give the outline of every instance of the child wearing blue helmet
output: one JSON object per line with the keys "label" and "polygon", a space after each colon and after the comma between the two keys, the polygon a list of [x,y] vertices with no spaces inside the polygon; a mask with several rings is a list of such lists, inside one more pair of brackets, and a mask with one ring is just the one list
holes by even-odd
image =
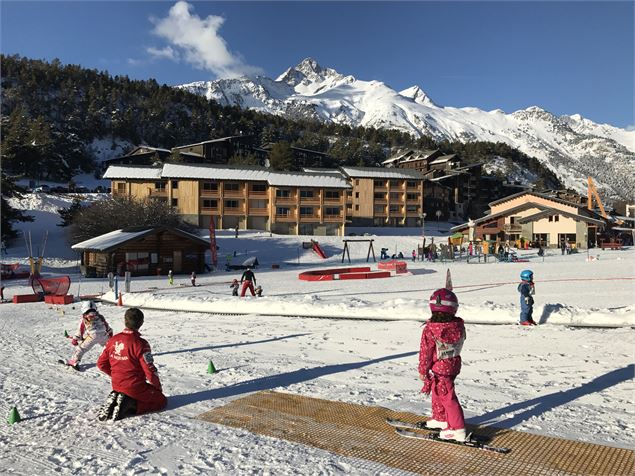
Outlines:
{"label": "child wearing blue helmet", "polygon": [[533,296],[535,293],[535,287],[533,281],[533,272],[530,270],[524,270],[520,273],[521,282],[518,286],[518,290],[520,294],[520,299],[521,311],[519,324],[525,326],[535,326],[536,324],[532,317],[534,300]]}

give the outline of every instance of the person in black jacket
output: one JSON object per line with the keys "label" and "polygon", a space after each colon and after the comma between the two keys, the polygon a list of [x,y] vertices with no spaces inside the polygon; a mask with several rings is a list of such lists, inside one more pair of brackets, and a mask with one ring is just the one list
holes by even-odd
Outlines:
{"label": "person in black jacket", "polygon": [[242,284],[241,295],[239,296],[244,297],[245,295],[248,288],[254,297],[255,296],[254,285],[256,284],[256,280],[255,276],[250,267],[249,266],[243,274],[240,281]]}

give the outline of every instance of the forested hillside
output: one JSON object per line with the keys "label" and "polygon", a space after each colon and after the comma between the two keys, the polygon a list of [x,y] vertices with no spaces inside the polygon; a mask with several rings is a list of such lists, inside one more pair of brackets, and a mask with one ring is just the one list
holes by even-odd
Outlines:
{"label": "forested hillside", "polygon": [[1,56],[2,78],[2,153],[3,169],[15,175],[65,181],[77,173],[97,170],[98,153],[93,146],[97,142],[110,141],[114,147],[123,144],[135,145],[142,144],[165,148],[238,134],[253,135],[258,143],[285,141],[295,146],[327,152],[334,158],[334,165],[375,165],[386,159],[396,147],[440,148],[446,153],[458,153],[464,162],[486,161],[497,156],[507,157],[538,176],[538,185],[552,188],[561,186],[559,180],[536,160],[506,145],[482,142],[465,144],[445,142],[437,143],[426,136],[416,139],[405,132],[322,123],[315,121],[293,120],[234,107],[223,107],[198,95],[157,83],[154,79],[140,81],[71,65],[64,65],[56,60],[49,62],[13,56]]}

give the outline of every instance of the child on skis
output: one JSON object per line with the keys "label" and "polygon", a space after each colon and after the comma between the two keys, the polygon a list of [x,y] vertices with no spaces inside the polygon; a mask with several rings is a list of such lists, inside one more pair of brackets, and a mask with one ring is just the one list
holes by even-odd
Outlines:
{"label": "child on skis", "polygon": [[255,289],[255,293],[256,297],[262,297],[262,293],[263,291],[261,286],[259,284]]}
{"label": "child on skis", "polygon": [[191,280],[191,284],[194,288],[196,285],[196,275],[195,271],[192,271],[190,279]]}
{"label": "child on skis", "polygon": [[536,324],[532,317],[534,300],[533,296],[535,293],[535,286],[533,282],[533,272],[530,270],[523,270],[520,275],[521,282],[518,286],[518,290],[520,294],[520,302],[521,308],[519,324],[525,326],[535,326]]}
{"label": "child on skis", "polygon": [[422,334],[419,358],[419,369],[420,378],[424,383],[422,392],[426,394],[432,394],[432,418],[425,423],[428,428],[441,428],[440,437],[447,440],[466,441],[466,436],[464,416],[462,408],[455,393],[454,381],[461,369],[461,359],[460,354],[466,334],[463,320],[455,315],[458,308],[458,300],[455,294],[449,290],[444,288],[436,290],[431,296],[429,305],[433,315],[426,323]]}
{"label": "child on skis", "polygon": [[139,330],[144,322],[144,316],[141,310],[134,308],[129,308],[124,315],[125,330],[111,338],[98,360],[97,367],[112,378],[112,390],[97,416],[100,421],[121,419],[127,416],[161,410],[167,405],[167,400],[162,391],[162,387],[148,342],[140,336]]}
{"label": "child on skis", "polygon": [[72,338],[71,342],[76,348],[71,358],[66,364],[78,369],[82,356],[92,348],[96,343],[104,347],[108,340],[114,333],[103,316],[97,312],[95,303],[89,300],[81,302],[81,310],[82,316],[77,331]]}
{"label": "child on skis", "polygon": [[232,290],[232,296],[238,296],[239,283],[237,279],[234,279],[231,284],[230,287]]}

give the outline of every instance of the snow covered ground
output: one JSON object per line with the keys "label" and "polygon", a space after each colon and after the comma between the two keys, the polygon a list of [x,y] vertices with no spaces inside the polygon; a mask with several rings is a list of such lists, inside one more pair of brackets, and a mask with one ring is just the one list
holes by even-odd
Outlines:
{"label": "snow covered ground", "polygon": [[[169,402],[167,411],[107,424],[97,423],[95,413],[109,391],[109,379],[93,366],[99,353],[95,349],[84,358],[85,370],[79,373],[55,363],[72,352],[63,330],[74,331],[79,317],[78,306],[49,306],[42,303],[0,305],[0,412],[4,417],[15,404],[25,421],[12,426],[0,425],[0,474],[398,474],[396,470],[331,454],[325,451],[196,420],[194,416],[252,392],[269,389],[328,399],[430,414],[429,399],[418,393],[417,356],[422,323],[427,317],[427,297],[444,282],[449,267],[469,334],[463,350],[464,368],[457,380],[457,391],[470,424],[493,424],[530,432],[630,448],[635,427],[634,397],[635,250],[601,251],[563,256],[551,250],[544,260],[530,251],[522,252],[528,263],[408,263],[411,274],[368,281],[304,282],[296,278],[300,271],[341,265],[342,238],[316,237],[329,257],[326,261],[300,245],[311,238],[242,231],[239,237],[219,231],[219,260],[257,256],[261,266],[255,272],[265,296],[259,299],[230,297],[229,281],[240,273],[223,271],[199,276],[196,288],[189,286],[189,276],[176,276],[172,287],[164,276],[132,280],[132,293],[124,295],[124,303],[164,309],[147,309],[143,335],[150,341]],[[73,295],[108,292],[106,279],[79,280],[76,257],[65,240],[53,208],[44,195],[41,203],[29,197],[19,202],[23,208],[39,207],[37,222],[19,225],[39,241],[45,228],[49,231],[44,272],[71,275]],[[529,329],[515,325],[518,312],[517,274],[526,267],[536,272],[535,318],[543,325]],[[372,237],[377,256],[381,247],[409,254],[421,241],[420,230],[384,229]],[[117,332],[122,329],[123,309],[104,302],[99,308]],[[12,245],[4,262],[27,262],[23,242]],[[355,265],[366,263],[367,243],[352,243],[351,258]],[[426,222],[426,234],[441,240],[450,225]],[[5,295],[29,292],[24,282],[6,282]],[[220,372],[210,375],[205,372],[210,359]],[[309,315],[329,316],[333,319],[302,317]]]}

